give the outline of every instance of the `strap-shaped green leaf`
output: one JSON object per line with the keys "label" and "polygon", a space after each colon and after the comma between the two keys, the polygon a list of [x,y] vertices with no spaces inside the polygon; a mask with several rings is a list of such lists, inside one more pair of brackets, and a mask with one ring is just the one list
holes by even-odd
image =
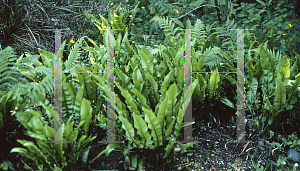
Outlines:
{"label": "strap-shaped green leaf", "polygon": [[145,121],[148,123],[148,127],[151,129],[151,133],[154,141],[155,147],[157,147],[157,148],[162,145],[163,145],[162,131],[162,127],[160,125],[156,116],[149,110],[143,107],[142,106],[142,110],[146,113],[145,117]]}
{"label": "strap-shaped green leaf", "polygon": [[[219,82],[220,82],[220,77],[219,73],[212,73],[212,74],[209,81],[210,92],[211,98],[216,90],[217,90]],[[217,70],[214,72],[218,72],[218,68]]]}
{"label": "strap-shaped green leaf", "polygon": [[170,97],[166,96],[161,104],[159,104],[159,107],[157,113],[157,118],[160,124],[163,129],[164,132],[165,130],[165,120],[166,110],[168,99]]}
{"label": "strap-shaped green leaf", "polygon": [[234,104],[229,100],[225,97],[223,98],[221,98],[220,101],[226,105],[232,108],[235,108]]}
{"label": "strap-shaped green leaf", "polygon": [[45,136],[47,137],[48,141],[50,141],[54,140],[54,128],[51,127],[47,125],[45,125]]}
{"label": "strap-shaped green leaf", "polygon": [[141,137],[145,139],[145,140],[146,141],[142,140],[142,144],[145,144],[145,147],[142,148],[148,149],[150,146],[150,149],[154,148],[152,147],[153,141],[152,142],[151,137],[148,131],[148,128],[146,123],[142,117],[134,114],[132,115],[134,119],[134,126],[137,130],[137,134]]}
{"label": "strap-shaped green leaf", "polygon": [[[182,57],[184,53],[184,46],[181,46],[177,51],[177,53],[174,60],[174,65],[177,67],[179,67],[183,65],[183,58]],[[193,59],[196,59],[194,57],[193,55]]]}
{"label": "strap-shaped green leaf", "polygon": [[143,86],[145,82],[143,79],[141,72],[138,67],[139,66],[136,66],[132,74],[132,77],[134,85],[139,92],[141,92],[143,88]]}
{"label": "strap-shaped green leaf", "polygon": [[[184,85],[184,78],[183,80],[184,76],[184,68],[181,68],[178,72],[177,70],[178,74],[178,75],[176,79],[177,79],[177,85],[179,89],[182,89]],[[177,69],[176,67],[175,71]],[[176,71],[175,72],[176,74]]]}
{"label": "strap-shaped green leaf", "polygon": [[157,72],[156,70],[157,77],[162,78],[163,78],[167,69],[167,66],[164,61],[161,61],[160,65],[158,67]]}
{"label": "strap-shaped green leaf", "polygon": [[205,54],[202,55],[202,56],[196,64],[194,64],[192,69],[194,70],[192,71],[202,71],[202,69],[204,65],[204,60]]}
{"label": "strap-shaped green leaf", "polygon": [[[81,146],[79,146],[79,148],[83,148],[84,147],[90,142],[94,140],[97,136],[92,137],[92,135],[89,136],[89,137],[82,142]],[[80,153],[81,155],[83,151],[80,151]]]}
{"label": "strap-shaped green leaf", "polygon": [[133,85],[132,84],[130,81],[131,79],[125,74],[121,71],[119,67],[116,67],[115,70],[118,76],[122,81],[122,87],[126,87],[126,89],[129,85]]}
{"label": "strap-shaped green leaf", "polygon": [[282,82],[281,78],[279,77],[276,84],[275,91],[275,104],[280,107],[278,108],[280,109],[282,108],[282,104],[283,106],[286,102],[286,92],[284,84]]}
{"label": "strap-shaped green leaf", "polygon": [[84,128],[83,127],[85,135],[87,135],[88,129],[89,131],[89,126],[92,120],[91,121],[92,116],[92,112],[91,103],[90,101],[84,98],[83,99],[81,103],[81,107],[80,111],[81,121],[85,121]]}
{"label": "strap-shaped green leaf", "polygon": [[[176,124],[174,128],[175,129],[174,132],[175,137],[178,137],[179,135],[179,130],[181,129],[182,125],[183,117],[185,113],[187,107],[190,102],[193,92],[194,93],[196,86],[197,88],[198,83],[198,79],[196,79],[195,82],[192,83],[192,91],[190,86],[189,88],[188,86],[188,90],[185,92],[184,96],[186,96],[187,101],[185,101],[185,98],[182,98],[180,101],[180,102],[182,105],[181,109],[179,110]],[[184,104],[183,102],[184,99]]]}
{"label": "strap-shaped green leaf", "polygon": [[76,97],[75,100],[75,105],[73,107],[73,111],[75,115],[74,118],[76,119],[75,126],[77,126],[80,119],[80,107],[82,102],[83,94],[83,87],[81,86],[77,91]]}
{"label": "strap-shaped green leaf", "polygon": [[137,106],[134,100],[134,99],[130,93],[126,91],[117,84],[115,84],[121,91],[122,95],[125,97],[127,106],[130,110],[131,112],[135,114],[140,115],[140,113],[137,109]]}
{"label": "strap-shaped green leaf", "polygon": [[52,68],[52,72],[54,73],[54,54],[48,51],[42,49],[38,49],[39,52],[44,64],[47,68]]}
{"label": "strap-shaped green leaf", "polygon": [[[80,81],[79,80],[80,84],[80,85],[84,84],[84,96],[82,97],[85,97],[90,100],[94,100],[94,98],[93,98],[95,93],[92,92],[92,85],[91,78],[92,78],[90,74],[78,74],[78,77]],[[82,81],[81,83],[81,79],[82,77]]]}
{"label": "strap-shaped green leaf", "polygon": [[289,50],[290,48],[291,42],[293,41],[296,36],[297,35],[293,35],[293,37],[290,37],[285,43],[286,46]]}
{"label": "strap-shaped green leaf", "polygon": [[250,76],[251,82],[249,80],[249,83],[246,82],[246,84],[248,84],[250,88],[247,92],[246,95],[246,101],[248,106],[251,107],[253,106],[251,105],[255,103],[255,99],[258,99],[259,97],[257,93],[258,83],[257,78],[256,78],[252,76]]}
{"label": "strap-shaped green leaf", "polygon": [[133,52],[135,57],[136,55],[137,57],[137,53],[136,52],[130,44],[128,40],[128,33],[126,32],[122,41],[122,44],[124,41],[126,49],[129,51],[129,50]]}
{"label": "strap-shaped green leaf", "polygon": [[83,10],[82,11],[83,13],[87,18],[89,22],[99,24],[97,25],[101,25],[100,21],[97,19],[92,15],[88,13]]}
{"label": "strap-shaped green leaf", "polygon": [[[263,99],[265,103],[265,108],[272,113],[274,110],[274,108],[271,104],[270,100],[267,98],[266,97],[267,95],[264,89],[261,89],[264,95],[264,99]],[[275,114],[276,116],[276,113]]]}
{"label": "strap-shaped green leaf", "polygon": [[166,124],[168,127],[171,122],[172,118],[175,114],[174,107],[177,101],[177,97],[176,99],[178,89],[177,88],[176,84],[174,83],[173,83],[168,90],[166,94],[167,98],[168,96],[168,101],[167,101],[165,113],[166,120]]}
{"label": "strap-shaped green leaf", "polygon": [[165,133],[165,134],[164,138],[167,139],[170,135],[174,127],[175,121],[176,121],[175,117],[174,117],[167,130]]}
{"label": "strap-shaped green leaf", "polygon": [[44,155],[46,155],[48,157],[48,161],[52,163],[55,162],[55,163],[59,163],[59,158],[57,158],[56,154],[55,156],[55,151],[51,147],[48,142],[46,145],[45,141],[41,140],[37,140],[37,143],[38,145],[41,149]]}
{"label": "strap-shaped green leaf", "polygon": [[66,117],[70,117],[73,113],[72,106],[73,106],[72,97],[69,91],[69,88],[66,83],[66,78],[65,74],[63,74],[63,78],[62,83],[63,84],[62,89],[62,112],[65,118]]}
{"label": "strap-shaped green leaf", "polygon": [[10,153],[17,152],[25,155],[26,156],[30,156],[28,151],[26,149],[18,147],[14,148],[10,151]]}
{"label": "strap-shaped green leaf", "polygon": [[106,90],[105,85],[106,87],[105,80],[104,76],[100,75],[98,75],[92,74],[92,77],[97,80],[100,84],[97,85],[101,88],[101,90],[105,92]]}
{"label": "strap-shaped green leaf", "polygon": [[165,149],[166,152],[163,158],[164,158],[168,157],[169,154],[172,149],[173,149],[175,141],[177,140],[175,139],[170,143],[169,143]]}
{"label": "strap-shaped green leaf", "polygon": [[190,142],[192,143],[187,143],[180,146],[181,150],[182,151],[186,150],[186,149],[194,144],[194,142]]}
{"label": "strap-shaped green leaf", "polygon": [[115,105],[116,110],[118,113],[120,115],[126,118],[130,117],[129,116],[129,114],[127,110],[126,109],[126,105],[121,101],[119,97],[116,96],[115,99],[115,103],[116,107]]}
{"label": "strap-shaped green leaf", "polygon": [[85,121],[80,121],[79,125],[77,126],[76,130],[73,130],[70,137],[70,141],[73,142],[76,140],[79,133],[79,131],[80,127],[84,125]]}
{"label": "strap-shaped green leaf", "polygon": [[288,58],[286,57],[282,57],[277,66],[276,73],[277,71],[277,77],[278,75],[279,79],[281,79],[283,85],[286,86],[288,85],[288,83],[290,76],[290,62]]}
{"label": "strap-shaped green leaf", "polygon": [[[52,120],[53,117],[54,119],[54,110],[50,109],[47,105],[43,104],[42,105],[45,110],[46,108],[46,113],[49,119],[49,123],[50,122],[53,127],[54,125],[54,124]],[[26,124],[24,125],[23,123],[24,127]]]}
{"label": "strap-shaped green leaf", "polygon": [[49,161],[48,161],[46,156],[42,153],[40,149],[31,142],[30,141],[22,140],[16,140],[21,144],[29,149],[29,154],[27,151],[27,153],[21,148],[12,149],[11,152],[18,152],[22,153],[26,155],[26,157],[31,158],[35,163],[43,168],[47,169],[47,170],[52,168],[53,169]]}
{"label": "strap-shaped green leaf", "polygon": [[145,108],[150,109],[150,108],[147,104],[147,99],[134,87],[133,86],[132,90],[135,95],[136,95],[137,99]]}
{"label": "strap-shaped green leaf", "polygon": [[[119,147],[120,149],[123,144],[117,143],[112,143],[110,144],[107,146],[106,147],[105,153],[107,158],[109,154],[109,153],[114,150],[114,149]],[[99,156],[102,154],[101,152]]]}
{"label": "strap-shaped green leaf", "polygon": [[136,15],[137,10],[140,2],[138,2],[134,9],[132,11],[132,16],[130,22],[128,26],[128,32],[132,31],[131,30],[132,24]]}
{"label": "strap-shaped green leaf", "polygon": [[288,100],[286,101],[290,101],[290,100],[293,94],[297,92],[297,89],[300,89],[298,88],[300,85],[300,73],[298,73],[295,77],[295,81],[293,81],[294,83],[291,88],[289,92],[288,93]]}
{"label": "strap-shaped green leaf", "polygon": [[126,131],[126,135],[129,141],[133,142],[137,145],[135,146],[139,146],[140,142],[139,140],[135,140],[135,134],[134,129],[131,124],[127,119],[121,116],[119,116],[119,118],[122,123],[122,128]]}
{"label": "strap-shaped green leaf", "polygon": [[150,75],[153,75],[153,64],[151,58],[153,58],[153,56],[145,46],[142,46],[142,49],[138,49],[138,52],[141,59],[141,64],[143,69],[148,71],[152,74]]}
{"label": "strap-shaped green leaf", "polygon": [[[54,143],[54,149],[55,149],[57,153],[59,158],[61,159],[66,158],[63,156],[65,152],[63,149],[62,144],[64,143]],[[57,132],[62,131],[63,131],[65,126],[64,127],[64,123],[60,125],[62,126],[56,131],[54,129],[54,140],[57,141],[63,140],[63,134]],[[54,112],[56,112],[55,110]]]}
{"label": "strap-shaped green leaf", "polygon": [[165,77],[160,90],[161,94],[161,98],[164,98],[167,90],[167,86],[168,86],[170,82],[170,78],[173,77],[174,70],[172,68],[171,70],[166,77]]}

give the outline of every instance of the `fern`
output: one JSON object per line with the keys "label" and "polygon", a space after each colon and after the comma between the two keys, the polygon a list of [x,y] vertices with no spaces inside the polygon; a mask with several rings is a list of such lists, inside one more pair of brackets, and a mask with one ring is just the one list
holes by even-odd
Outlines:
{"label": "fern", "polygon": [[63,70],[65,70],[70,71],[72,67],[74,67],[79,60],[79,57],[81,53],[80,47],[81,47],[82,42],[86,36],[84,36],[80,38],[75,44],[72,48],[68,57],[68,60],[66,62],[64,67],[63,65]]}
{"label": "fern", "polygon": [[168,17],[162,17],[156,16],[150,21],[158,21],[160,28],[162,28],[164,29],[164,33],[166,38],[167,45],[171,46],[172,47],[178,47],[182,46],[183,40],[182,36],[183,36],[182,32],[176,33],[179,28],[180,27],[176,27],[174,30],[174,25],[175,23],[171,21],[168,21]]}
{"label": "fern", "polygon": [[222,50],[232,51],[230,50],[236,51],[237,43],[236,45],[237,35],[237,30],[228,30],[231,29],[237,29],[237,24],[234,23],[234,21],[233,19],[230,23],[229,19],[228,19],[225,24],[225,27],[218,27],[216,28],[217,32],[216,30],[215,34],[219,35],[217,36],[220,40],[219,44],[220,43],[222,42],[221,47],[224,49]]}
{"label": "fern", "polygon": [[[31,71],[24,72],[22,68],[18,67],[19,71],[25,76],[29,79],[33,81],[34,82],[29,82],[22,85],[23,90],[24,92],[24,88],[30,96],[31,97],[30,99],[32,103],[38,103],[36,96],[37,97],[36,91],[37,92],[44,94],[48,93],[52,94],[53,92],[54,83],[53,70],[54,66],[50,65],[55,63],[49,63],[55,59],[53,59],[54,55],[49,55],[52,53],[45,53],[48,52],[40,49],[39,49],[40,55],[38,55],[31,56],[30,54],[27,54],[27,57],[25,58],[22,56],[19,58],[17,63],[20,64],[22,63],[23,67],[26,66],[31,69],[29,70]],[[45,67],[40,61],[39,63],[39,58],[41,54],[44,63],[47,63]]]}
{"label": "fern", "polygon": [[192,31],[192,36],[193,46],[196,50],[197,47],[199,47],[201,52],[205,49],[203,49],[205,46],[205,41],[207,38],[207,32],[204,30],[205,26],[203,22],[199,19],[197,19],[196,24],[195,22],[194,29]]}
{"label": "fern", "polygon": [[[223,63],[227,61],[225,60],[221,57],[220,57],[222,54],[220,52],[220,48],[216,47],[211,48],[210,46],[209,48],[205,49],[204,54],[205,52],[206,56],[204,59],[204,64],[206,67],[207,65],[210,71],[211,71],[215,70],[218,65],[216,64],[219,63]],[[219,56],[217,55],[221,55]]]}
{"label": "fern", "polygon": [[22,71],[25,72],[29,72],[30,70],[30,68],[17,63],[16,62],[17,58],[15,54],[14,49],[10,47],[8,47],[1,51],[0,52],[0,57],[1,55],[0,62],[0,80],[1,84],[0,87],[0,91],[5,91],[10,88],[14,90],[15,86],[21,83],[27,83],[27,81],[24,77],[23,79],[23,75],[21,72],[18,68],[18,67],[22,68]]}
{"label": "fern", "polygon": [[163,15],[171,12],[172,10],[173,12],[174,7],[177,7],[167,2],[169,1],[166,0],[150,0],[150,5],[148,6],[152,6],[156,8],[156,13],[160,14],[159,15],[159,16],[163,16]]}

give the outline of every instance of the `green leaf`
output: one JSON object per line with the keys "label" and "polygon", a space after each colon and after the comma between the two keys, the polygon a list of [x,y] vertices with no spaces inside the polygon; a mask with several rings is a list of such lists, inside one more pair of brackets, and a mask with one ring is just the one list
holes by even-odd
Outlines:
{"label": "green leaf", "polygon": [[134,86],[133,89],[132,88],[134,94],[137,96],[137,99],[145,108],[150,109],[150,108],[147,104],[147,100]]}
{"label": "green leaf", "polygon": [[29,156],[29,154],[27,150],[23,148],[17,147],[15,148],[14,148],[9,152],[11,153],[16,152],[26,155],[24,156]]}
{"label": "green leaf", "polygon": [[286,57],[282,57],[284,58],[281,58],[277,66],[276,73],[277,71],[277,77],[278,75],[279,79],[281,79],[283,85],[286,86],[288,85],[288,83],[290,76],[290,62],[288,58]]}
{"label": "green leaf", "polygon": [[266,6],[266,4],[261,0],[256,0],[257,2],[264,6]]}
{"label": "green leaf", "polygon": [[186,150],[186,149],[194,144],[194,142],[190,142],[192,143],[187,143],[180,146],[181,150],[182,151]]}
{"label": "green leaf", "polygon": [[81,103],[81,107],[80,111],[81,121],[85,121],[84,128],[85,135],[87,135],[89,128],[89,126],[92,121],[91,122],[92,114],[92,110],[91,103],[90,101],[85,99],[84,97]]}
{"label": "green leaf", "polygon": [[140,137],[144,138],[146,140],[146,144],[144,141],[141,143],[145,143],[145,147],[142,148],[148,149],[150,147],[151,150],[152,148],[153,140],[152,142],[151,137],[148,131],[148,128],[146,123],[142,117],[134,114],[132,115],[134,119],[134,126],[137,130],[137,134],[141,136]]}
{"label": "green leaf", "polygon": [[143,107],[142,106],[142,110],[146,113],[145,117],[145,121],[148,123],[148,127],[151,129],[151,133],[154,141],[155,147],[159,148],[158,147],[163,145],[162,128],[160,125],[158,120],[156,116],[149,110]]}
{"label": "green leaf", "polygon": [[183,28],[184,28],[184,26],[182,22],[180,20],[176,18],[172,18],[173,21],[177,24]]}
{"label": "green leaf", "polygon": [[175,139],[170,143],[169,143],[165,149],[166,152],[163,158],[164,158],[168,157],[169,154],[172,149],[173,149],[175,141],[177,140]]}
{"label": "green leaf", "polygon": [[175,121],[176,121],[175,117],[174,117],[168,128],[165,133],[165,137],[163,138],[168,138],[170,135],[174,127]]}
{"label": "green leaf", "polygon": [[141,62],[142,66],[143,69],[148,71],[152,74],[150,75],[153,75],[153,64],[150,59],[154,58],[153,57],[151,53],[149,51],[145,46],[142,46],[142,49],[138,49],[138,52],[141,58]]}
{"label": "green leaf", "polygon": [[168,90],[166,94],[168,100],[167,101],[165,113],[166,119],[166,125],[168,126],[171,122],[172,118],[175,114],[174,108],[177,101],[177,91],[178,91],[177,87],[175,83],[173,83]]}
{"label": "green leaf", "polygon": [[105,152],[106,156],[107,158],[108,156],[108,154],[116,148],[119,148],[117,147],[121,148],[122,144],[116,143],[118,144],[112,143],[110,144],[106,147],[105,151],[102,151],[97,157],[98,157],[104,152]]}
{"label": "green leaf", "polygon": [[89,150],[90,152],[91,146],[89,146],[89,147],[83,150],[82,161],[86,164],[88,160]]}
{"label": "green leaf", "polygon": [[135,67],[134,71],[133,72],[132,77],[134,85],[139,92],[141,92],[143,88],[144,83],[143,78],[141,72],[138,67]]}
{"label": "green leaf", "polygon": [[220,101],[228,106],[232,108],[235,108],[233,103],[225,97],[226,98],[221,98]]}
{"label": "green leaf", "polygon": [[[212,73],[212,74],[209,81],[210,93],[211,97],[212,97],[214,93],[217,89],[218,88],[218,84],[220,81],[220,77],[219,73]],[[218,72],[218,68],[217,70],[214,72]]]}
{"label": "green leaf", "polygon": [[47,139],[45,136],[45,135],[38,134],[30,131],[25,131],[25,133],[24,134],[29,136],[38,140],[42,140],[46,141]]}
{"label": "green leaf", "polygon": [[131,94],[122,88],[116,83],[115,85],[119,88],[122,94],[125,98],[126,100],[126,104],[129,106],[126,106],[130,109],[131,113],[135,114],[140,115],[140,113],[137,108],[137,106],[134,100],[134,99]]}
{"label": "green leaf", "polygon": [[286,46],[289,50],[290,48],[291,42],[293,41],[296,36],[297,35],[293,35],[293,37],[290,37],[285,43]]}
{"label": "green leaf", "polygon": [[273,0],[269,0],[267,6],[270,6],[272,1]]}
{"label": "green leaf", "polygon": [[162,82],[162,86],[160,90],[161,94],[161,98],[165,98],[164,97],[166,93],[168,84],[169,84],[170,80],[173,76],[173,74],[174,70],[172,68],[171,70],[168,74],[164,79],[163,84]]}
{"label": "green leaf", "polygon": [[284,86],[280,78],[279,78],[276,84],[275,91],[275,104],[280,107],[278,108],[281,109],[282,105],[286,103],[286,91]]}
{"label": "green leaf", "polygon": [[[121,116],[119,116],[119,118],[122,123],[122,128],[126,131],[126,135],[129,141],[134,142],[136,146],[141,147],[139,146],[140,142],[139,140],[135,140],[135,136],[134,129],[129,121],[125,118]],[[143,146],[143,144],[140,145]]]}

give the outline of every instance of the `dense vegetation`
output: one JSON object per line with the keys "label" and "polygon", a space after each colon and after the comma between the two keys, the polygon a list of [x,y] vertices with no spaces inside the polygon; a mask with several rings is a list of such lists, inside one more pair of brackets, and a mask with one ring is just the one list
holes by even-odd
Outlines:
{"label": "dense vegetation", "polygon": [[[0,29],[0,145],[0,169],[7,170],[100,170],[106,169],[131,170],[297,170],[300,159],[300,123],[300,75],[299,2],[288,0],[250,0],[243,2],[235,0],[183,0],[171,1],[164,0],[118,1],[114,2],[96,1],[70,1],[2,0],[1,4]],[[237,28],[244,29],[245,97],[244,105],[246,130],[244,135],[246,142],[236,142],[238,108],[237,103],[237,90],[238,64],[237,55],[240,51],[237,42]],[[191,28],[192,86],[185,88],[185,62],[188,46],[185,30]],[[69,31],[62,31],[61,51],[54,53],[54,32],[44,29],[69,28]],[[58,55],[61,55],[62,75],[62,84],[54,82],[55,63]],[[192,142],[181,142],[184,138],[184,129],[192,124]],[[193,122],[185,122],[186,104],[192,104]],[[111,134],[106,131],[110,126],[114,127],[116,140],[124,143],[109,142]],[[61,109],[57,105],[54,87],[61,91]],[[110,107],[114,98],[114,122],[107,113],[112,112]],[[114,76],[107,64],[114,59]],[[61,114],[61,125],[57,124],[57,114]],[[56,143],[57,138],[70,143]],[[114,29],[114,34],[109,33],[110,29]],[[114,94],[109,93],[113,86]],[[108,80],[114,80],[113,84]]]}

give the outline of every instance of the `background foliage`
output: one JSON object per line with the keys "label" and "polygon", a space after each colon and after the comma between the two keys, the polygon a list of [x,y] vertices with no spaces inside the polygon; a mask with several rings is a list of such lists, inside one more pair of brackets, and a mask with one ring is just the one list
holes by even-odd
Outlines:
{"label": "background foliage", "polygon": [[[0,83],[0,118],[1,144],[14,142],[9,148],[1,150],[1,167],[5,170],[19,167],[16,158],[21,158],[25,168],[30,168],[22,159],[29,158],[41,169],[72,169],[80,166],[85,168],[92,162],[89,158],[89,152],[96,147],[91,145],[93,139],[104,133],[106,128],[105,87],[107,83],[106,74],[63,74],[63,93],[64,139],[73,142],[64,146],[45,144],[43,140],[52,140],[53,124],[53,91],[54,33],[43,30],[53,28],[70,28],[70,31],[63,32],[62,54],[64,70],[70,70],[94,72],[106,72],[107,50],[106,32],[108,27],[121,30],[115,33],[116,100],[117,104],[116,128],[118,139],[127,138],[123,145],[109,144],[101,154],[108,154],[117,148],[122,152],[125,168],[134,169],[165,167],[157,162],[161,160],[172,164],[179,168],[174,162],[176,157],[184,156],[188,149],[195,148],[195,144],[173,144],[181,135],[180,129],[186,125],[182,124],[184,88],[182,79],[184,75],[183,63],[184,44],[184,28],[195,28],[192,32],[192,59],[193,71],[214,71],[235,72],[237,63],[236,32],[230,28],[249,28],[254,29],[245,31],[245,56],[246,122],[250,127],[248,138],[253,139],[258,147],[251,155],[252,166],[257,169],[283,169],[287,166],[290,170],[297,159],[286,155],[287,148],[297,149],[293,154],[298,155],[300,142],[299,138],[300,81],[299,2],[290,0],[250,0],[242,2],[236,0],[228,1],[206,0],[150,0],[132,1],[124,0],[115,2],[105,1],[54,1],[20,0],[10,1],[2,0],[1,5],[0,30]],[[236,76],[225,74],[198,74],[193,74],[193,102],[196,125],[195,129],[199,129],[203,120],[217,127],[226,124],[231,117],[235,117]],[[259,148],[269,152],[268,157],[263,164],[258,164]],[[101,131],[95,132],[91,127],[93,121],[97,121]],[[151,160],[145,160],[143,153],[152,154]],[[154,135],[161,130],[169,133],[162,135]],[[278,156],[288,156],[271,158],[271,151]],[[136,126],[140,123],[148,123],[148,128],[144,126]],[[25,155],[19,156],[8,153],[17,152]],[[152,147],[149,139],[156,139]],[[167,113],[165,122],[161,113]],[[20,148],[19,142],[29,149]],[[58,154],[57,160],[52,154]],[[138,143],[147,142],[145,146]],[[66,165],[70,162],[75,165]]]}

